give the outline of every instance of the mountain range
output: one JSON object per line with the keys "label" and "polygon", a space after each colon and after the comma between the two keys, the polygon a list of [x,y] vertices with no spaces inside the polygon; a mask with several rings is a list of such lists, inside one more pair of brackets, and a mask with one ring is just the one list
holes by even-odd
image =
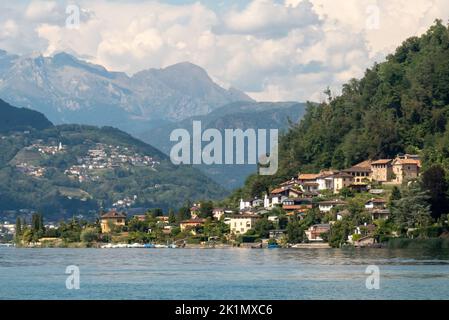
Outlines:
{"label": "mountain range", "polygon": [[[41,112],[51,121],[56,124],[68,124],[72,123],[99,126],[112,126],[125,131],[168,154],[173,143],[168,140],[172,129],[182,128],[191,129],[193,120],[201,120],[204,128],[231,129],[288,129],[289,119],[296,124],[301,118],[305,109],[304,104],[293,102],[257,102],[236,88],[224,89],[214,82],[204,69],[188,62],[180,63],[161,69],[147,69],[130,76],[125,73],[109,71],[102,66],[83,61],[70,54],[62,52],[46,58],[40,54],[18,56],[0,50],[0,98],[16,106],[29,108]],[[198,168],[217,182],[229,189],[241,186],[248,175],[256,171],[256,166],[252,165],[202,166]]]}
{"label": "mountain range", "polygon": [[152,123],[164,121],[178,121],[196,115],[204,115],[226,104],[237,101],[253,101],[246,94],[234,88],[224,89],[214,82],[203,68],[187,62],[176,64],[163,69],[152,69],[141,71],[131,76],[121,72],[111,72],[102,66],[89,63],[63,52],[47,57],[37,54],[22,56],[9,54],[0,50],[0,97],[11,104],[36,110],[42,112],[55,124],[76,123],[113,126],[132,133],[142,131],[151,127]]}

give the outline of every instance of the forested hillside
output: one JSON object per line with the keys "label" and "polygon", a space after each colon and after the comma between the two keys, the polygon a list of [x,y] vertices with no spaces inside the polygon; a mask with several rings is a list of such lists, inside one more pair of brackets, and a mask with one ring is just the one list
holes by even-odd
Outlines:
{"label": "forested hillside", "polygon": [[328,91],[329,101],[316,105],[309,105],[303,120],[294,126],[280,139],[280,166],[276,177],[263,177],[253,176],[248,179],[244,188],[235,195],[258,195],[271,186],[295,175],[300,171],[317,171],[327,168],[343,169],[366,159],[393,157],[400,152],[417,153],[423,157],[424,171],[434,164],[441,164],[445,169],[449,169],[449,127],[448,123],[449,109],[449,30],[441,21],[437,21],[423,36],[408,39],[392,54],[388,56],[385,62],[378,64],[367,70],[363,78],[359,80],[352,80],[344,86],[340,96],[334,97]]}

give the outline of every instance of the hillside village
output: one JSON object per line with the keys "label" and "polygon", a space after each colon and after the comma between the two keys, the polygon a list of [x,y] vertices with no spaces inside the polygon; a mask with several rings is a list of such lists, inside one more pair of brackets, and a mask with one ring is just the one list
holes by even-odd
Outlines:
{"label": "hillside village", "polygon": [[[282,183],[260,198],[240,199],[237,207],[227,206],[218,206],[210,201],[199,201],[179,209],[177,213],[173,211],[164,214],[159,208],[139,213],[131,214],[115,209],[99,214],[96,223],[72,221],[72,227],[77,229],[80,234],[71,241],[82,242],[83,234],[88,231],[93,235],[91,241],[105,247],[124,246],[165,245],[169,242],[172,246],[201,245],[206,246],[227,245],[259,248],[265,246],[300,247],[305,245],[310,246],[331,246],[351,245],[363,247],[368,246],[379,246],[384,237],[399,237],[398,231],[391,230],[387,232],[382,231],[391,219],[390,205],[401,186],[420,177],[421,162],[419,156],[407,154],[401,154],[392,159],[367,160],[345,170],[323,170],[318,173],[300,173],[295,177]],[[50,234],[41,231],[42,238],[34,238],[33,245],[47,245],[61,240],[64,234],[56,230],[61,229],[52,225]],[[345,231],[339,234],[333,234],[333,230],[338,228],[341,223],[347,223]],[[17,231],[17,226],[9,224],[5,229],[14,227]],[[23,220],[21,229],[28,228]],[[123,199],[131,203],[136,198]],[[406,232],[416,231],[412,228]]]}

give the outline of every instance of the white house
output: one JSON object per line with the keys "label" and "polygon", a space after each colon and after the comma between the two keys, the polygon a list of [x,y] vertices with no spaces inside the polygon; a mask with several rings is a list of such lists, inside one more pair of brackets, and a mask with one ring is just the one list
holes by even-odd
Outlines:
{"label": "white house", "polygon": [[385,209],[386,207],[387,201],[383,199],[377,198],[373,198],[371,199],[365,203],[365,208],[369,210],[378,209]]}
{"label": "white house", "polygon": [[240,207],[239,205],[240,210],[242,210],[246,208],[250,208],[252,207],[252,203],[253,199],[241,199],[240,202]]}
{"label": "white house", "polygon": [[333,208],[338,206],[347,205],[347,202],[340,200],[336,199],[338,200],[324,201],[318,203],[320,204],[318,204],[320,212],[330,212],[332,209]]}
{"label": "white house", "polygon": [[316,183],[318,183],[318,190],[333,190],[334,188],[334,183],[333,174],[322,174],[324,175],[320,175],[316,180]]}

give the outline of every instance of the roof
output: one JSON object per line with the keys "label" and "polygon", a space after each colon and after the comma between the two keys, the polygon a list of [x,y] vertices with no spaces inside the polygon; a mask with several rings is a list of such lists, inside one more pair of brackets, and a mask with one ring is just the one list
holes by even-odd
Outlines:
{"label": "roof", "polygon": [[261,217],[257,215],[241,214],[239,215],[234,215],[229,218],[234,219],[248,219],[252,218],[257,219]]}
{"label": "roof", "polygon": [[320,175],[318,174],[309,174],[305,173],[307,174],[299,174],[298,179],[301,180],[314,180]]}
{"label": "roof", "polygon": [[413,165],[420,166],[421,162],[420,160],[408,159],[395,159],[394,164],[407,165]]}
{"label": "roof", "polygon": [[369,202],[378,203],[386,203],[388,202],[384,199],[380,198],[373,198],[369,200],[365,203],[371,203]]}
{"label": "roof", "polygon": [[120,213],[115,211],[109,211],[108,213],[101,215],[101,219],[122,219],[126,218],[126,215],[124,213]]}
{"label": "roof", "polygon": [[284,205],[281,207],[285,210],[298,210],[305,209],[305,206],[310,206],[310,204],[301,204],[299,205]]}
{"label": "roof", "polygon": [[317,204],[319,205],[345,205],[348,203],[344,201],[343,201],[336,199],[338,200],[322,201]]}
{"label": "roof", "polygon": [[203,223],[207,220],[205,219],[188,219],[190,220],[185,220],[180,223],[183,224],[188,224],[199,223]]}
{"label": "roof", "polygon": [[339,172],[341,173],[338,173],[332,176],[334,178],[353,178],[353,176],[349,174],[343,172]]}
{"label": "roof", "polygon": [[316,225],[312,225],[311,228],[330,228],[330,224],[314,224]]}
{"label": "roof", "polygon": [[370,168],[372,163],[372,161],[370,160],[366,160],[364,161],[359,163],[353,166],[352,168],[356,167],[365,168]]}
{"label": "roof", "polygon": [[393,160],[391,159],[380,159],[378,160],[377,160],[371,163],[373,165],[378,165],[387,164],[391,162]]}
{"label": "roof", "polygon": [[343,172],[370,172],[373,171],[369,168],[371,167],[354,166],[353,167],[343,170]]}
{"label": "roof", "polygon": [[271,191],[271,194],[278,194],[283,192],[288,191],[290,190],[295,192],[299,194],[303,192],[299,190],[291,187],[289,186],[290,187],[281,188],[277,188]]}

